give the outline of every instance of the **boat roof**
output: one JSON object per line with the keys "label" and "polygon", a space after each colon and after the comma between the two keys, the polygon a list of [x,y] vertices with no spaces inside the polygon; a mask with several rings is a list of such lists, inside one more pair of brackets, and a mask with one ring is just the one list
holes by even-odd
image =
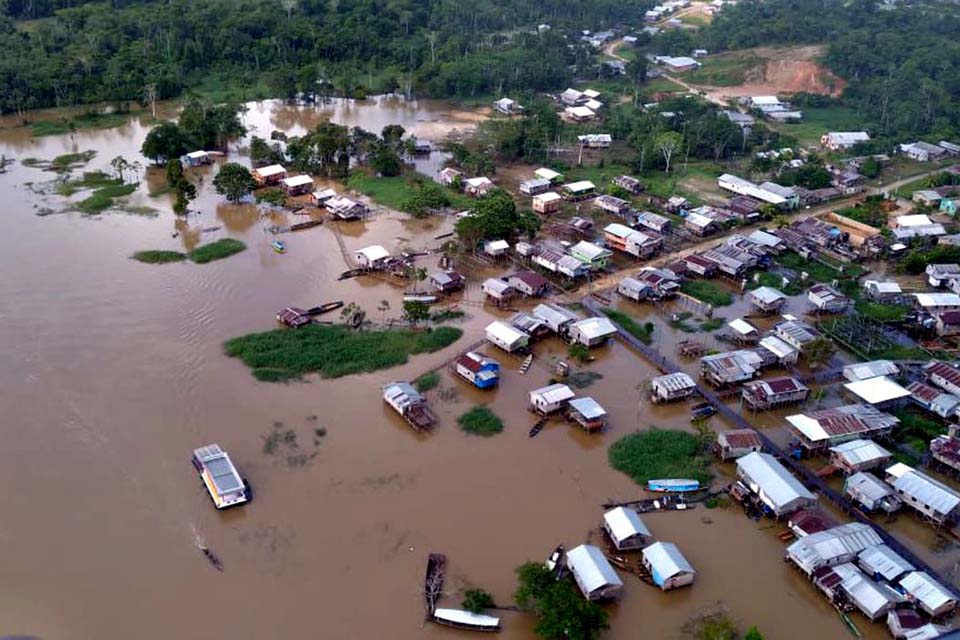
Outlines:
{"label": "boat roof", "polygon": [[583,544],[567,552],[567,563],[572,572],[579,578],[579,582],[588,593],[608,585],[622,586],[623,583],[600,549],[595,546]]}
{"label": "boat roof", "polygon": [[611,535],[617,542],[621,542],[626,539],[635,535],[640,535],[648,537],[652,535],[649,529],[643,522],[637,512],[632,509],[621,506],[604,513],[604,520]]}
{"label": "boat roof", "polygon": [[235,491],[243,487],[243,482],[227,453],[216,444],[212,444],[194,450],[194,457],[199,461],[210,476],[218,492],[222,495]]}
{"label": "boat roof", "polygon": [[481,614],[477,614],[467,611],[459,609],[443,608],[436,608],[433,612],[433,616],[438,619],[458,624],[481,627],[497,628],[500,624],[500,618]]}
{"label": "boat roof", "polygon": [[656,573],[664,578],[668,578],[681,573],[696,573],[692,566],[673,543],[665,542],[657,542],[643,549],[642,554]]}

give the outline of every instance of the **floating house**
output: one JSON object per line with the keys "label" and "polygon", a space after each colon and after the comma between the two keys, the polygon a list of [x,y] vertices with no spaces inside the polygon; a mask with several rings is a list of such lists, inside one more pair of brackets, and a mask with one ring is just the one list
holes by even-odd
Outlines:
{"label": "floating house", "polygon": [[696,391],[697,387],[696,383],[691,376],[681,371],[652,378],[651,383],[652,401],[656,403],[673,401],[689,397]]}
{"label": "floating house", "polygon": [[955,609],[957,604],[957,599],[953,592],[941,584],[924,571],[913,571],[900,580],[900,586],[918,607],[934,618],[946,615]]}
{"label": "floating house", "polygon": [[607,421],[607,412],[597,401],[590,397],[571,399],[568,404],[567,417],[588,432],[601,431],[606,427]]}
{"label": "floating house", "polygon": [[555,213],[560,210],[562,199],[560,195],[551,191],[533,196],[532,209],[536,212],[545,215]]}
{"label": "floating house", "polygon": [[525,350],[529,344],[529,336],[508,324],[501,321],[495,321],[486,327],[485,334],[488,341],[509,353],[519,352]]}
{"label": "floating house", "polygon": [[863,439],[857,439],[834,446],[830,448],[830,463],[842,472],[847,475],[880,467],[887,467],[892,457],[892,453],[871,440]]}
{"label": "floating house", "polygon": [[429,283],[433,291],[443,294],[451,294],[464,288],[465,284],[465,279],[463,275],[455,271],[446,270],[448,271],[438,271],[434,272],[429,275]]}
{"label": "floating house", "polygon": [[892,513],[900,509],[901,503],[889,486],[871,473],[862,471],[849,476],[844,483],[844,492],[850,499],[859,504],[868,512],[881,511],[888,513]]}
{"label": "floating house", "polygon": [[522,270],[507,276],[507,283],[521,294],[527,297],[541,297],[549,291],[550,287],[550,283],[546,278],[539,274],[531,271]]}
{"label": "floating house", "polygon": [[569,332],[571,325],[579,319],[576,314],[562,307],[548,303],[538,304],[532,311],[532,314],[544,321],[551,330],[560,337],[565,337]]}
{"label": "floating house", "polygon": [[600,549],[591,545],[581,545],[568,551],[566,555],[567,565],[583,595],[586,599],[591,601],[616,599],[620,597],[623,587],[623,583]]}
{"label": "floating house", "polygon": [[577,259],[587,266],[591,271],[601,270],[605,268],[612,252],[591,242],[581,241],[569,249],[570,255]]}
{"label": "floating house", "polygon": [[885,470],[886,481],[905,505],[917,511],[920,515],[936,525],[949,525],[955,522],[960,511],[960,493],[943,483],[902,463],[896,463]]}
{"label": "floating house", "polygon": [[354,258],[358,266],[363,269],[370,270],[378,270],[383,268],[390,259],[390,253],[380,245],[372,245],[359,250],[354,253]]}
{"label": "floating house", "polygon": [[664,591],[693,584],[696,572],[674,544],[667,542],[657,542],[643,549],[641,563],[643,567],[649,571],[654,584]]}
{"label": "floating house", "polygon": [[752,429],[739,429],[719,432],[717,436],[716,451],[721,460],[725,461],[740,458],[752,452],[759,452],[763,450],[762,442],[757,432]]}
{"label": "floating house", "polygon": [[859,555],[857,561],[858,566],[869,576],[878,581],[882,580],[891,583],[895,583],[897,579],[909,572],[915,571],[915,567],[885,544],[880,544],[863,550]]}
{"label": "floating house", "polygon": [[864,438],[879,438],[888,436],[899,422],[899,419],[868,404],[855,404],[820,410],[804,414],[793,415],[786,418],[791,430],[802,447],[810,451],[817,451],[849,441]]}
{"label": "floating house", "polygon": [[648,545],[653,538],[651,533],[635,510],[620,506],[604,513],[604,529],[618,551],[628,551],[640,549]]}
{"label": "floating house", "polygon": [[425,398],[408,382],[396,381],[383,386],[383,393],[384,401],[390,406],[407,422],[417,430],[424,430],[432,428],[436,422],[436,418],[427,405]]}
{"label": "floating house", "polygon": [[299,175],[285,178],[280,181],[280,185],[287,194],[291,196],[298,196],[312,191],[314,185],[312,176],[307,175]]}
{"label": "floating house", "polygon": [[248,502],[251,496],[247,483],[240,476],[229,455],[215,443],[193,450],[192,462],[217,509],[224,509]]}
{"label": "floating house", "polygon": [[511,301],[516,296],[516,292],[506,281],[496,278],[489,278],[482,283],[481,288],[484,294],[485,299],[493,301],[498,306],[503,306]]}
{"label": "floating house", "polygon": [[456,359],[453,366],[454,372],[472,384],[479,389],[490,389],[497,386],[500,378],[500,363],[477,352],[467,352]]}
{"label": "floating house", "polygon": [[275,185],[279,183],[288,176],[286,170],[282,165],[276,164],[255,169],[252,173],[253,177],[259,186],[264,186]]}
{"label": "floating house", "polygon": [[759,501],[774,517],[779,518],[787,515],[799,509],[816,505],[816,497],[805,487],[778,461],[771,454],[752,452],[737,459],[737,478]]}
{"label": "floating house", "polygon": [[741,397],[751,411],[765,410],[780,407],[805,401],[810,396],[810,389],[799,380],[792,377],[783,377],[766,380],[759,380],[747,382],[742,386]]}
{"label": "floating house", "polygon": [[807,575],[812,576],[817,569],[852,562],[864,549],[883,543],[880,537],[869,525],[858,523],[848,523],[801,538],[787,548],[787,559],[791,561]]}
{"label": "floating house", "polygon": [[576,321],[570,326],[569,335],[571,342],[581,344],[588,347],[598,346],[603,344],[617,333],[617,328],[610,320],[605,317],[594,317]]}
{"label": "floating house", "polygon": [[565,407],[568,402],[576,396],[569,386],[562,384],[553,384],[530,392],[530,403],[533,410],[542,415],[548,415],[558,411]]}

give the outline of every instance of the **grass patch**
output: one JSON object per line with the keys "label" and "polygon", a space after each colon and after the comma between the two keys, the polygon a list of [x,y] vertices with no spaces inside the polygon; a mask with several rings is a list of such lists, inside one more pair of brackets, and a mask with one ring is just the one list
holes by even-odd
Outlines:
{"label": "grass patch", "polygon": [[910,310],[909,306],[894,304],[884,304],[876,303],[861,299],[855,301],[855,310],[862,315],[869,318],[883,323],[898,322],[903,320],[905,316]]}
{"label": "grass patch", "polygon": [[422,393],[435,388],[439,385],[441,378],[439,372],[434,371],[425,374],[416,379],[413,384],[417,391]]}
{"label": "grass patch", "polygon": [[[775,258],[775,262],[782,266],[799,272],[803,271],[807,273],[810,280],[820,283],[828,283],[840,278],[847,277],[855,278],[861,274],[863,270],[861,266],[850,263],[845,263],[841,265],[833,265],[817,260],[809,261],[794,251],[787,251]],[[838,269],[843,268],[843,273]]]}
{"label": "grass patch", "polygon": [[572,389],[583,389],[589,387],[597,381],[603,378],[602,374],[592,371],[584,370],[582,371],[576,371],[568,375],[566,382]]}
{"label": "grass patch", "polygon": [[96,215],[110,208],[114,203],[115,199],[128,196],[138,189],[138,183],[131,184],[114,184],[98,188],[88,197],[75,204],[75,208],[84,213],[90,215]]}
{"label": "grass patch", "polygon": [[449,346],[461,337],[462,329],[450,327],[441,327],[428,331],[415,331],[407,329],[393,329],[377,331],[354,331],[342,326],[308,325],[295,330],[280,329],[233,338],[224,344],[226,356],[238,358],[251,368],[254,376],[261,381],[285,381],[299,378],[308,373],[318,373],[325,378],[332,378],[384,369],[405,363],[410,355],[434,352]]}
{"label": "grass patch", "polygon": [[765,286],[774,288],[789,296],[793,296],[802,293],[803,289],[798,280],[791,280],[789,284],[785,287],[783,286],[782,277],[776,274],[764,271],[756,272],[756,279],[751,279],[747,287],[750,291]]}
{"label": "grass patch", "polygon": [[131,115],[127,113],[103,113],[89,112],[73,118],[48,121],[41,121],[33,123],[31,130],[33,137],[39,137],[53,135],[65,135],[77,130],[93,130],[115,128],[127,123]]}
{"label": "grass patch", "polygon": [[651,322],[647,322],[642,325],[627,314],[617,310],[608,308],[604,308],[603,313],[614,322],[621,326],[622,328],[645,344],[651,344],[653,331],[655,330],[655,325]]}
{"label": "grass patch", "polygon": [[748,71],[763,63],[761,58],[751,52],[735,52],[727,54],[722,54],[701,59],[702,66],[698,69],[684,75],[684,79],[693,84],[716,86],[733,86],[743,84],[745,80],[745,76]]}
{"label": "grass patch", "polygon": [[101,171],[95,171],[91,172],[84,172],[81,178],[72,180],[68,180],[57,185],[57,193],[68,197],[79,191],[87,189],[93,189],[124,184],[121,181]]}
{"label": "grass patch", "polygon": [[192,261],[198,264],[204,264],[209,262],[226,258],[243,251],[246,249],[246,245],[237,239],[225,238],[206,244],[202,245],[190,252],[189,257]]}
{"label": "grass patch", "polygon": [[652,479],[675,478],[688,478],[706,482],[709,478],[708,467],[709,461],[701,452],[701,441],[694,435],[683,431],[652,428],[647,431],[638,431],[624,436],[612,444],[608,451],[608,458],[612,467],[626,474],[639,484],[643,484]]}
{"label": "grass patch", "polygon": [[136,252],[132,257],[139,262],[150,264],[163,264],[175,262],[181,262],[187,259],[187,254],[178,251],[160,250],[145,250]]}
{"label": "grass patch", "polygon": [[[409,176],[375,177],[358,171],[353,173],[348,182],[349,187],[365,195],[378,203],[395,210],[401,211],[413,192],[410,185],[410,180]],[[450,206],[459,209],[465,209],[471,206],[472,200],[464,195],[448,188],[446,192],[451,202]]]}
{"label": "grass patch", "polygon": [[97,152],[92,150],[87,150],[82,152],[65,154],[57,156],[51,161],[49,167],[51,170],[60,172],[67,171],[76,166],[83,165],[87,163],[95,157]]}
{"label": "grass patch", "polygon": [[726,291],[710,281],[696,280],[690,280],[682,283],[681,287],[681,291],[687,295],[714,306],[727,306],[733,304],[733,296],[730,292]]}
{"label": "grass patch", "polygon": [[430,317],[430,321],[437,323],[459,319],[463,318],[466,315],[464,311],[457,309],[445,309],[434,313]]}
{"label": "grass patch", "polygon": [[458,418],[458,423],[463,431],[470,434],[488,437],[503,431],[503,424],[500,418],[485,406],[475,406]]}
{"label": "grass patch", "polygon": [[796,105],[803,113],[802,121],[795,123],[785,123],[771,126],[783,134],[794,137],[803,145],[819,143],[820,138],[826,131],[853,131],[860,130],[863,126],[863,118],[855,111],[846,107],[837,106],[825,107],[814,107],[802,105]]}
{"label": "grass patch", "polygon": [[704,332],[711,332],[721,328],[726,322],[724,318],[711,318],[701,321],[699,329]]}

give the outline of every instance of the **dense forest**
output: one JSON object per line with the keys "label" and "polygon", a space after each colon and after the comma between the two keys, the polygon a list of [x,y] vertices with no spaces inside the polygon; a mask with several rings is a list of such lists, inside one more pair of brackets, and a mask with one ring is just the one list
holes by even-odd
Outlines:
{"label": "dense forest", "polygon": [[[0,0],[0,111],[103,101],[143,101],[145,97],[168,98],[215,75],[249,86],[264,80],[275,94],[325,87],[345,95],[400,89],[440,97],[492,94],[521,88],[531,90],[558,89],[591,55],[589,48],[563,35],[581,29],[600,29],[616,24],[638,24],[651,2],[644,0],[478,0],[467,3],[456,0],[282,0],[276,4],[245,0],[113,0],[107,3],[80,0]],[[548,23],[554,28],[537,33],[539,23]]]}
{"label": "dense forest", "polygon": [[[945,3],[922,4],[892,8],[872,0],[855,0],[845,3],[828,0],[746,0],[733,7],[726,8],[703,35],[705,45],[714,50],[747,48],[756,46],[825,43],[823,63],[849,83],[840,102],[857,110],[864,119],[864,127],[879,139],[878,146],[912,137],[926,137],[935,140],[960,136],[960,19],[956,6]],[[820,99],[819,106],[827,106],[829,101]]]}

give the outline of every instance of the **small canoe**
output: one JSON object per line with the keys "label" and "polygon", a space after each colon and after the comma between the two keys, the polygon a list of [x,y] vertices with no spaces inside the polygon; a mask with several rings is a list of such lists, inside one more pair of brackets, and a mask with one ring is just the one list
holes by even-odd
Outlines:
{"label": "small canoe", "polygon": [[279,240],[275,240],[271,242],[271,248],[278,253],[286,253],[286,245],[283,241]]}
{"label": "small canoe", "polygon": [[309,309],[305,312],[305,315],[312,316],[324,314],[343,307],[345,303],[342,301],[331,301]]}
{"label": "small canoe", "polygon": [[291,231],[298,231],[303,230],[322,225],[322,220],[311,220],[307,221],[293,224],[290,228]]}
{"label": "small canoe", "polygon": [[551,571],[557,571],[562,566],[562,562],[565,553],[565,549],[563,545],[558,545],[545,562],[545,567]]}
{"label": "small canoe", "polygon": [[690,479],[658,479],[647,481],[647,488],[649,491],[662,492],[688,492],[700,490],[700,485],[699,481]]}

